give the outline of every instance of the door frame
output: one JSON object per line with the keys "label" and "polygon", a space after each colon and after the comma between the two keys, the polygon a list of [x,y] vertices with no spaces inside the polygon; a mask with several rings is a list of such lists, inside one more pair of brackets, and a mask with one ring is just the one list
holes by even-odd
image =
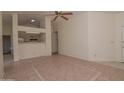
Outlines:
{"label": "door frame", "polygon": [[124,27],[122,27],[121,30],[121,43],[120,41],[121,45],[120,43],[121,47],[121,62],[124,62],[124,58],[123,57],[124,55],[123,50],[124,44],[123,37],[124,39],[123,35],[124,31]]}
{"label": "door frame", "polygon": [[3,79],[4,73],[4,69],[3,56],[3,48],[2,43],[3,45],[2,41],[3,43],[2,38],[2,34],[3,36],[2,29],[2,12],[0,12],[0,49],[1,47],[0,52],[0,57],[1,55],[0,60],[0,79]]}

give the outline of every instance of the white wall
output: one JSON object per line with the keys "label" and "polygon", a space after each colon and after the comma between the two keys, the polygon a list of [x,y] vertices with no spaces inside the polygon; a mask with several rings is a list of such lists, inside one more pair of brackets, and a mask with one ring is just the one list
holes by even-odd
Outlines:
{"label": "white wall", "polygon": [[4,24],[3,27],[3,35],[10,35],[11,37],[12,33],[12,25],[8,24]]}
{"label": "white wall", "polygon": [[122,52],[121,45],[121,34],[122,30],[124,27],[124,12],[119,12],[121,13],[116,14],[116,59],[119,63],[120,62],[122,61],[122,57],[121,52]]}
{"label": "white wall", "polygon": [[19,61],[19,54],[18,41],[18,15],[16,13],[12,15],[12,32],[13,44],[12,43],[13,51],[13,55],[14,61]]}
{"label": "white wall", "polygon": [[45,56],[45,44],[43,43],[39,43],[35,42],[37,43],[19,43],[19,58],[21,59],[25,59],[35,57]]}
{"label": "white wall", "polygon": [[2,79],[4,71],[3,68],[4,64],[3,66],[3,54],[2,41],[2,13],[0,11],[0,79]]}
{"label": "white wall", "polygon": [[[43,56],[50,56],[51,54],[51,22],[49,17],[46,17],[45,20],[45,29],[39,28],[28,27],[24,26],[20,26],[16,23],[18,23],[18,16],[17,14],[13,14],[12,19],[13,17],[12,21],[13,19],[13,32],[12,30],[13,38],[13,49],[14,57],[14,61],[17,61],[21,59],[36,57]],[[46,39],[44,43],[40,42],[42,43],[30,43],[32,42],[28,43],[30,42],[26,43],[27,42],[22,43],[18,43],[18,31],[26,31],[28,33],[41,33],[41,32],[45,33],[46,37],[45,37]]]}
{"label": "white wall", "polygon": [[80,13],[76,15],[74,14],[71,18],[70,17],[68,21],[62,20],[56,24],[56,27],[54,29],[58,30],[59,44],[59,53],[65,55],[71,56],[83,59],[87,59],[88,55],[88,33],[87,29],[88,31],[87,26],[88,26],[87,23],[87,13],[85,12],[81,13]]}
{"label": "white wall", "polygon": [[[19,59],[25,59],[34,57],[45,56],[45,49],[46,51],[45,46],[45,42],[23,42],[25,43],[20,43],[18,44],[19,48],[18,46],[19,52],[18,51],[19,54]],[[42,33],[40,32],[45,33],[45,29],[37,28],[22,26],[18,26],[18,31],[25,31],[27,33]]]}
{"label": "white wall", "polygon": [[75,14],[68,20],[70,21],[64,21],[56,22],[56,25],[55,23],[54,28],[58,30],[59,34],[59,53],[65,55],[71,56],[79,58],[84,59],[95,61],[115,61],[115,32],[116,26],[115,19],[115,15],[110,13],[111,12],[82,12],[75,15]]}
{"label": "white wall", "polygon": [[115,15],[109,12],[108,13],[106,12],[89,12],[88,15],[88,40],[89,54],[88,54],[89,56],[89,60],[100,61],[115,61],[115,31],[116,27],[115,20]]}
{"label": "white wall", "polygon": [[52,52],[52,45],[51,41],[52,43],[51,32],[51,22],[50,17],[45,17],[45,28],[46,36],[45,49],[45,55],[50,56],[51,56]]}

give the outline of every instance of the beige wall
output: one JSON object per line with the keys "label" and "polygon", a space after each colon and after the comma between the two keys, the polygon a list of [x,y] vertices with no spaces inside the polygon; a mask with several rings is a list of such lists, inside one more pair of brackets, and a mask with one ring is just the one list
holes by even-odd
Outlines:
{"label": "beige wall", "polygon": [[95,61],[115,61],[115,53],[116,55],[115,49],[116,45],[115,44],[115,30],[116,28],[115,15],[110,13],[111,12],[81,12],[76,15],[75,13],[69,20],[70,21],[61,21],[57,23],[57,21],[55,25],[54,24],[54,28],[58,30],[59,34],[59,53],[65,55],[71,56],[79,58],[84,59]]}
{"label": "beige wall", "polygon": [[89,50],[89,60],[100,61],[115,61],[115,34],[116,25],[115,22],[115,15],[109,12],[89,12],[88,15],[88,42],[89,46],[88,44]]}
{"label": "beige wall", "polygon": [[65,55],[71,56],[83,59],[87,59],[88,55],[88,32],[87,25],[88,27],[87,21],[88,23],[87,19],[88,21],[87,17],[87,13],[85,12],[83,13],[75,14],[67,21],[63,20],[57,23],[55,27],[53,28],[56,29],[58,31],[59,43],[59,53]]}
{"label": "beige wall", "polygon": [[124,13],[123,12],[119,12],[121,13],[116,14],[116,59],[118,62],[122,61],[122,57],[121,52],[122,52],[121,45],[121,31],[124,30]]}
{"label": "beige wall", "polygon": [[3,55],[2,42],[2,15],[0,11],[0,79],[2,79],[4,71],[3,73]]}

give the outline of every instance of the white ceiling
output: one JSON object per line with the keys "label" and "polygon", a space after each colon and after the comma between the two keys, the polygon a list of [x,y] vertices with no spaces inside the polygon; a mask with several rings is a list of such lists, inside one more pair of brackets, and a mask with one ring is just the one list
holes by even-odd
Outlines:
{"label": "white ceiling", "polygon": [[[34,19],[38,21],[41,20],[42,21],[43,20],[44,22],[44,18],[46,15],[53,14],[54,14],[54,11],[13,11],[15,12],[11,11],[5,11],[7,12],[3,12],[3,17],[4,23],[12,24],[10,23],[12,23],[12,19],[11,15],[12,13],[16,13],[20,16],[18,17],[19,19],[19,24],[24,24],[28,23],[31,19]],[[53,17],[55,16],[51,16],[51,20]],[[63,11],[66,12],[68,11]]]}
{"label": "white ceiling", "polygon": [[[19,21],[19,24],[24,24],[28,23],[31,19],[35,19],[36,20],[36,24],[38,24],[39,20],[44,21],[44,17],[47,15],[52,14],[54,14],[54,11],[7,11],[3,12],[3,22],[7,24],[11,24],[12,22],[12,15],[11,17],[12,13],[16,13],[20,16],[18,17]],[[54,16],[52,16],[51,18],[52,20]],[[62,11],[65,12],[69,12],[67,11]],[[74,14],[74,11],[73,12]]]}
{"label": "white ceiling", "polygon": [[[38,23],[39,20],[43,21],[41,20],[45,21],[44,20],[45,15],[54,14],[54,11],[3,11],[3,22],[6,23],[11,24],[12,23],[11,19],[12,20],[11,14],[13,13],[17,13],[19,16],[19,22],[20,24],[24,24],[28,23],[31,19],[33,19],[37,20]],[[112,13],[116,14],[121,12],[111,11],[107,11],[107,12],[105,11],[102,12],[108,13],[108,12]],[[74,13],[72,14],[76,14],[84,12],[82,11],[70,11]],[[65,12],[69,12],[67,11],[62,11]],[[60,18],[59,18],[60,20],[62,19]]]}
{"label": "white ceiling", "polygon": [[5,11],[7,12],[3,12],[3,21],[4,23],[8,23],[8,24],[12,23],[11,20],[12,22],[12,18],[11,14],[13,13],[17,13],[19,15],[18,20],[19,18],[19,23],[21,24],[25,23],[23,24],[27,23],[32,19],[38,20],[36,22],[44,19],[44,16],[49,14],[53,14],[55,12],[50,11],[52,12],[46,11],[21,11],[17,12],[19,11],[14,12],[10,11],[12,12],[8,11],[9,12]]}

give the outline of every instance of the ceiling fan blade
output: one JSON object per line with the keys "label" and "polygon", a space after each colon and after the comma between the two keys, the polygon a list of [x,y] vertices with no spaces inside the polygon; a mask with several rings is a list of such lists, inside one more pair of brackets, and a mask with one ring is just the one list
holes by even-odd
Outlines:
{"label": "ceiling fan blade", "polygon": [[67,20],[69,19],[63,16],[61,16],[63,19]]}
{"label": "ceiling fan blade", "polygon": [[57,16],[52,20],[54,21],[59,17]]}
{"label": "ceiling fan blade", "polygon": [[62,13],[62,15],[72,15],[74,13],[68,12],[66,13]]}

